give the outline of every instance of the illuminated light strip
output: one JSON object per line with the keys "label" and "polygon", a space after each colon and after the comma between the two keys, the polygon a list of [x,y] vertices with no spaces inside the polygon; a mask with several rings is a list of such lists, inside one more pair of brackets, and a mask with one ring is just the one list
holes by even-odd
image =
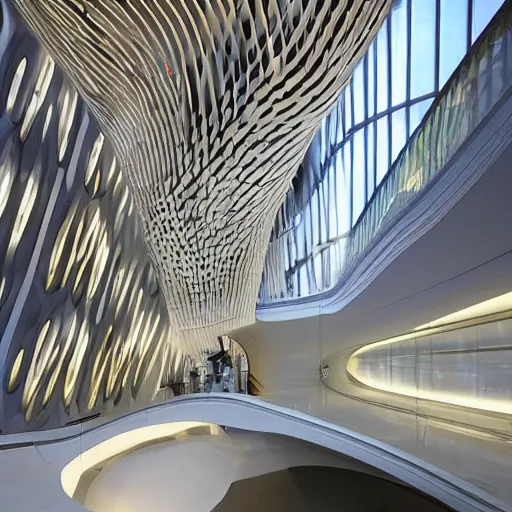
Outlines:
{"label": "illuminated light strip", "polygon": [[106,347],[107,344],[112,335],[112,325],[110,325],[106,333],[100,348],[96,355],[94,364],[92,368],[89,393],[88,408],[90,411],[95,407],[100,387],[103,383],[102,378],[105,371],[108,360]]}
{"label": "illuminated light strip", "polygon": [[211,431],[211,436],[217,434],[216,425],[202,422],[191,421],[189,422],[181,422],[167,423],[143,427],[126,432],[110,438],[87,450],[68,463],[63,469],[61,473],[61,484],[64,491],[71,499],[73,497],[83,474],[89,470],[105,462],[114,457],[135,449],[141,445],[171,437],[195,427],[204,427],[209,426]]}
{"label": "illuminated light strip", "polygon": [[[51,321],[47,320],[41,329],[37,339],[26,378],[22,396],[21,408],[23,413],[26,413],[30,407],[36,394],[41,378],[44,373],[50,354],[45,345],[45,340],[51,325]],[[42,357],[40,361],[41,353],[45,354]],[[45,349],[43,352],[43,346]]]}
{"label": "illuminated light strip", "polygon": [[41,161],[38,159],[35,164],[34,168],[30,174],[26,183],[24,191],[12,230],[10,239],[7,248],[7,254],[14,255],[18,247],[29,220],[32,215],[34,206],[39,192],[39,187],[41,179]]}
{"label": "illuminated light strip", "polygon": [[[93,326],[94,309],[89,300],[93,294],[98,297],[104,290],[102,305],[97,313],[109,313],[114,306],[110,299],[110,289],[101,290],[104,280],[100,273],[110,271],[113,276],[118,266],[135,262],[135,275],[140,277],[131,281],[147,289],[149,285],[139,282],[149,263],[141,235],[142,229],[134,206],[132,218],[123,221],[120,232],[115,237],[111,237],[111,224],[119,201],[110,201],[111,188],[103,187],[103,171],[111,169],[111,186],[115,181],[115,163],[111,166],[108,162],[111,158],[111,147],[102,148],[93,144],[99,133],[96,124],[90,125],[83,100],[76,101],[78,94],[58,68],[52,81],[44,72],[45,52],[26,30],[16,16],[17,33],[20,45],[9,47],[8,52],[0,56],[6,64],[6,96],[9,91],[9,80],[23,55],[34,54],[37,58],[33,61],[28,82],[26,71],[18,96],[14,103],[14,115],[19,122],[18,127],[6,140],[0,160],[4,162],[4,174],[0,168],[0,209],[6,208],[13,217],[14,228],[11,247],[13,254],[19,243],[27,243],[24,237],[32,237],[18,285],[14,287],[0,275],[0,299],[3,303],[12,294],[13,310],[21,310],[16,326],[11,321],[12,333],[9,347],[5,345],[8,336],[4,328],[13,314],[10,306],[5,313],[4,324],[0,330],[0,338],[4,337],[4,367],[0,369],[5,376],[4,380],[5,392],[9,389],[16,393],[10,396],[3,396],[0,401],[10,413],[2,419],[2,428],[29,430],[38,422],[58,426],[69,416],[73,417],[86,412],[84,399],[74,400],[76,395],[71,386],[73,375],[70,376],[66,397],[63,397],[64,377],[75,348],[76,335],[71,337],[71,346],[66,340],[66,332],[72,316],[78,312],[78,335],[83,322],[88,322],[90,343],[85,356],[76,357],[80,373],[74,385],[77,391],[82,378],[87,385],[91,368],[89,363],[101,339],[94,336],[103,332],[104,325]],[[21,110],[26,111],[29,101],[34,98],[31,90],[39,75],[42,85],[51,81],[45,100],[37,113],[38,103],[33,101],[32,115],[36,116],[28,137],[37,147],[43,156],[48,152],[56,157],[50,164],[47,188],[44,198],[34,196],[39,187],[34,173],[24,172],[18,168],[24,160],[24,153],[27,149],[20,140],[19,129],[23,119]],[[44,231],[45,227],[42,222],[52,209],[48,204],[57,176],[61,172],[57,158],[61,145],[61,131],[65,135],[64,142],[68,144],[65,153],[64,178],[58,177],[56,202],[51,213],[49,224],[46,228],[46,238],[37,262],[35,273],[25,303],[16,297],[23,285],[39,235],[38,229],[34,231],[31,222],[36,212],[32,203],[39,205],[37,215],[37,227]],[[89,263],[94,262],[93,269],[94,279],[82,278],[79,296],[70,297],[70,288],[73,284],[75,274],[82,263],[74,261],[78,251],[85,258],[90,257]],[[48,271],[48,295],[52,295],[58,287],[62,289],[58,294],[66,300],[61,301],[58,297],[36,297],[33,293],[40,272],[47,271],[49,253],[56,257],[52,269]],[[63,254],[75,240],[75,224],[80,224],[81,235],[76,240],[76,253],[69,255],[70,266],[66,272],[71,273],[71,282],[63,289],[59,286],[62,274],[69,262]],[[161,310],[163,303],[161,295],[153,284],[151,297],[144,298],[143,307]],[[25,318],[33,302],[37,303],[42,298],[40,319],[33,325],[25,325]],[[20,171],[22,186],[18,199],[18,205],[9,204],[11,196],[9,192],[14,178]],[[52,325],[47,337],[42,336],[43,349],[33,352],[41,325],[48,318]],[[84,221],[97,221],[91,203],[101,206],[99,233],[90,234],[89,225],[83,226]],[[160,340],[160,333],[168,329],[168,318],[162,309],[163,323],[157,331],[154,340],[146,340],[150,356],[155,350],[151,347]],[[131,324],[130,312],[125,309],[121,318],[112,319],[116,330],[124,331]],[[94,168],[87,191],[83,186],[83,179],[88,162],[93,161]],[[61,229],[64,216],[69,221],[58,246],[58,255],[53,232]],[[145,398],[149,396],[155,386],[153,373],[150,382],[143,382],[141,387]],[[119,171],[122,182],[118,190],[128,196],[126,210],[133,204]],[[70,395],[74,402],[71,411],[64,411],[62,406],[63,398],[68,401]],[[27,407],[22,406],[22,395],[25,388],[30,391]],[[107,237],[115,244],[115,261],[111,261],[114,251],[107,246]],[[84,245],[95,245],[98,241],[97,251],[91,252],[84,249]],[[99,409],[103,410],[103,395],[97,399]],[[100,187],[98,197],[90,197],[93,185],[96,193]],[[15,119],[9,121],[7,113],[3,111],[10,129]],[[32,168],[44,174],[46,170],[32,164]],[[65,179],[70,182],[71,190],[66,194]],[[0,32],[0,46],[5,35],[5,30]],[[66,109],[65,92],[70,92]],[[15,418],[21,419],[24,412],[26,421],[21,423]],[[66,138],[70,127],[72,132],[68,142]],[[14,60],[17,49],[22,53]],[[11,233],[7,232],[6,247]],[[100,395],[105,383],[100,383]],[[36,368],[29,373],[30,364]],[[20,355],[20,346],[24,352],[24,356]],[[96,323],[105,320],[101,316]],[[137,361],[129,361],[133,367]],[[0,0],[6,9],[5,0]],[[54,414],[57,409],[63,414]],[[26,123],[27,134],[30,124]],[[67,328],[59,331],[61,325]],[[47,237],[52,230],[52,238]],[[80,239],[85,240],[81,246]],[[128,398],[129,404],[134,403]]]}
{"label": "illuminated light strip", "polygon": [[23,348],[21,348],[13,364],[10,375],[8,385],[8,391],[9,393],[13,392],[16,388],[18,384],[19,378],[19,373],[25,352]]}
{"label": "illuminated light strip", "polygon": [[405,396],[464,407],[510,415],[512,414],[512,401],[503,401],[466,395],[436,391],[421,390],[412,386],[387,384],[384,380],[373,379],[370,377],[358,375],[357,367],[358,363],[352,360],[352,356],[347,363],[347,372],[356,380],[364,385],[377,390]]}
{"label": "illuminated light strip", "polygon": [[[58,168],[55,180],[48,202],[34,248],[26,274],[16,300],[10,317],[0,342],[0,370],[5,368],[7,356],[10,348],[13,336],[17,326],[30,290],[39,261],[42,248],[46,238],[48,228],[63,180],[65,172],[63,168]],[[0,403],[3,399],[3,393],[0,393]]]}
{"label": "illuminated light strip", "polygon": [[508,318],[512,313],[512,292],[510,292],[482,302],[418,327],[412,332],[366,345],[355,351],[347,361],[346,370],[355,380],[371,388],[414,398],[435,401],[459,406],[505,414],[512,414],[512,401],[504,401],[446,392],[422,390],[416,387],[402,384],[391,384],[383,380],[360,375],[358,368],[359,364],[358,357],[377,348],[413,339],[461,329],[468,326],[460,324],[480,325],[483,319],[487,319],[487,323],[493,319],[500,320],[505,314]]}
{"label": "illuminated light strip", "polygon": [[61,163],[65,155],[69,140],[69,135],[72,127],[79,95],[74,91],[68,89],[65,94],[64,103],[61,109],[58,125],[57,133],[58,137],[58,162]]}
{"label": "illuminated light strip", "polygon": [[61,259],[67,239],[77,211],[78,209],[78,203],[73,206],[68,213],[60,228],[51,254],[50,261],[47,273],[46,286],[47,293],[54,283],[55,275],[61,264]]}
{"label": "illuminated light strip", "polygon": [[12,139],[4,147],[4,151],[2,155],[0,155],[0,160],[5,154],[5,158],[3,162],[0,161],[1,168],[0,181],[0,221],[4,212],[8,202],[13,183],[14,183],[15,171],[13,161],[13,144]]}
{"label": "illuminated light strip", "polygon": [[465,328],[506,319],[512,318],[512,310],[507,310],[500,312],[498,312],[481,317],[477,317],[472,319],[462,320],[453,324],[442,325],[425,329],[421,331],[413,331],[394,337],[374,342],[369,343],[359,348],[352,354],[353,356],[360,355],[381,346],[424,337],[441,333],[453,331]]}
{"label": "illuminated light strip", "polygon": [[71,359],[69,362],[65,378],[63,394],[64,398],[64,403],[66,407],[70,406],[75,390],[76,383],[81,370],[82,362],[88,348],[90,339],[88,325],[86,321],[84,321],[81,326]]}
{"label": "illuminated light strip", "polygon": [[20,139],[22,142],[26,139],[41,107],[44,101],[49,88],[52,81],[55,69],[55,65],[52,59],[47,57],[41,69],[32,97],[25,113],[20,132]]}
{"label": "illuminated light strip", "polygon": [[423,330],[428,328],[435,327],[467,320],[507,311],[512,309],[512,292],[507,293],[479,303],[445,316],[426,324],[416,327],[415,331]]}
{"label": "illuminated light strip", "polygon": [[53,113],[53,106],[51,103],[47,111],[45,121],[43,128],[41,139],[41,143],[44,143],[46,138],[47,131],[49,127]]}
{"label": "illuminated light strip", "polygon": [[12,79],[10,89],[7,97],[7,101],[5,109],[8,115],[11,115],[16,102],[19,91],[24,75],[26,68],[27,60],[25,56],[20,62]]}

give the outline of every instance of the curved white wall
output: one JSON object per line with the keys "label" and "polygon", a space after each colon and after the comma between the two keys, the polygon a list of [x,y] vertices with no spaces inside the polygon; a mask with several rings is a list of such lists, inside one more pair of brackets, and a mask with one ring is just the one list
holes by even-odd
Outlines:
{"label": "curved white wall", "polygon": [[115,459],[105,467],[91,485],[85,503],[86,508],[98,512],[140,512],[144,511],[161,512],[206,512],[211,510],[225,495],[233,480],[236,464],[232,459],[228,441],[218,436],[201,436],[161,443],[143,448],[119,459]]}
{"label": "curved white wall", "polygon": [[357,470],[382,476],[379,472],[339,455],[309,444],[281,436],[231,430],[228,435],[211,435],[194,436],[163,442],[142,448],[125,456],[114,459],[106,465],[92,483],[86,497],[85,506],[95,512],[142,512],[148,510],[155,512],[208,512],[222,500],[233,482],[301,465],[316,466],[327,466]]}

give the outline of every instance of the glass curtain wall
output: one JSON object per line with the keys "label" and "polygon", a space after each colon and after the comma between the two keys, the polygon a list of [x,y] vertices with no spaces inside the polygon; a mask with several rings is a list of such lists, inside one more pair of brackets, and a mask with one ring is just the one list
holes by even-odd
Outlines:
{"label": "glass curtain wall", "polygon": [[[503,0],[398,0],[395,4],[365,56],[356,68],[351,79],[344,89],[335,108],[323,122],[301,169],[301,191],[292,190],[277,217],[267,256],[260,296],[260,304],[306,296],[324,291],[335,285],[345,267],[346,248],[345,241],[381,182],[438,94],[462,59],[502,4]],[[307,202],[298,204],[297,197],[309,198]]]}

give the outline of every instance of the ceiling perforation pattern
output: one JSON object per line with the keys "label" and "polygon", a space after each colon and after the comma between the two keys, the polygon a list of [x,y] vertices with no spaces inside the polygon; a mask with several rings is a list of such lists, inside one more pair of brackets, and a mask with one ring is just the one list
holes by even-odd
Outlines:
{"label": "ceiling perforation pattern", "polygon": [[[388,12],[391,0],[330,0],[305,2],[301,0],[210,0],[163,0],[144,2],[35,0],[31,2],[13,0],[13,5],[73,81],[113,147],[132,192],[142,223],[146,244],[165,297],[171,323],[177,329],[186,351],[197,355],[211,346],[212,340],[230,330],[253,322],[265,256],[274,219],[322,118],[332,109],[339,93]],[[61,34],[74,33],[73,44]]]}
{"label": "ceiling perforation pattern", "polygon": [[[137,400],[151,401],[159,385],[175,382],[191,361],[218,346],[217,336],[253,321],[264,261],[274,219],[319,124],[329,110],[388,12],[391,0],[329,0],[313,2],[298,0],[214,0],[210,2],[175,0],[145,2],[34,0],[0,0],[4,8],[12,4],[20,18],[7,9],[0,37],[0,306],[0,365],[2,369],[1,428],[4,432],[56,426],[99,412],[132,407]],[[26,32],[25,23],[38,40]]]}

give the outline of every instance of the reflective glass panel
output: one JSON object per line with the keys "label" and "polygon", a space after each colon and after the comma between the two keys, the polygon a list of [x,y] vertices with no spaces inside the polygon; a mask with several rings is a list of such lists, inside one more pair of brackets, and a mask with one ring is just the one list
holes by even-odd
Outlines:
{"label": "reflective glass panel", "polygon": [[387,35],[388,25],[385,21],[378,33],[377,38],[377,111],[382,112],[388,108],[388,54]]}
{"label": "reflective glass panel", "polygon": [[392,105],[400,104],[406,100],[407,52],[408,48],[407,39],[407,2],[403,2],[396,9],[391,10],[391,64],[392,86]]}
{"label": "reflective glass panel", "polygon": [[320,128],[320,138],[321,136],[320,145],[320,161],[322,165],[324,164],[327,150],[327,135],[328,137],[327,128],[328,126],[327,121],[327,117],[325,117],[322,121]]}
{"label": "reflective glass panel", "polygon": [[[340,165],[336,172],[337,182],[337,189],[338,193],[337,200],[337,212],[338,236],[344,234],[350,227],[351,199],[351,190],[350,186],[351,178],[351,146],[348,142],[343,149],[343,165]],[[341,152],[339,154],[341,157]]]}
{"label": "reflective glass panel", "polygon": [[313,244],[312,221],[312,203],[310,202],[306,207],[304,211],[305,236],[306,246],[305,251],[306,249],[306,255],[310,254],[312,250]]}
{"label": "reflective glass panel", "polygon": [[336,202],[336,216],[338,227],[338,231],[335,236],[340,236],[349,228],[350,220],[350,164],[347,173],[345,167],[345,160],[350,161],[350,144],[346,144],[343,150],[338,152],[336,160],[336,189],[337,193]]}
{"label": "reflective glass panel", "polygon": [[299,225],[296,233],[297,255],[297,259],[302,259],[305,255],[305,233],[304,212],[301,216],[301,221]]}
{"label": "reflective glass panel", "polygon": [[318,291],[319,291],[323,288],[322,284],[324,279],[323,272],[322,258],[323,258],[322,254],[319,253],[314,259],[313,265],[315,278],[315,286],[317,290]]}
{"label": "reflective glass panel", "polygon": [[337,138],[339,122],[338,113],[338,101],[336,107],[331,111],[330,115],[325,118],[329,120],[328,125],[328,131],[327,138],[330,145],[333,146],[337,144]]}
{"label": "reflective glass panel", "polygon": [[352,84],[354,97],[354,124],[359,124],[364,120],[365,116],[365,95],[364,72],[364,67],[362,61],[356,68],[354,72]]}
{"label": "reflective glass panel", "polygon": [[326,196],[325,192],[327,183],[324,179],[324,181],[319,189],[320,214],[320,243],[325,243],[328,237],[327,231],[328,227],[327,208]]}
{"label": "reflective glass panel", "polygon": [[375,41],[370,45],[366,59],[367,68],[368,72],[367,93],[368,116],[370,117],[375,114],[375,53],[374,51]]}
{"label": "reflective glass panel", "polygon": [[376,157],[377,179],[377,187],[389,168],[388,130],[388,118],[385,116],[377,121],[377,153]]}
{"label": "reflective glass panel", "polygon": [[305,296],[309,294],[310,292],[309,281],[308,276],[307,265],[303,264],[302,264],[299,271],[300,288],[300,292],[301,296]]}
{"label": "reflective glass panel", "polygon": [[293,267],[295,265],[297,258],[298,260],[297,249],[297,231],[299,230],[301,222],[302,217],[301,213],[295,217],[294,226],[298,226],[296,231],[292,234],[292,239],[290,242],[290,254],[291,266]]}
{"label": "reflective glass panel", "polygon": [[375,123],[371,123],[367,129],[367,201],[371,196],[375,187],[375,167],[374,150],[374,146],[375,138],[374,137]]}
{"label": "reflective glass panel", "polygon": [[399,153],[405,145],[407,137],[406,136],[406,125],[405,108],[404,108],[397,111],[392,114],[392,149],[391,160],[393,163]]}
{"label": "reflective glass panel", "polygon": [[[338,119],[337,127],[337,131],[335,139],[335,144],[339,143],[343,140],[344,136],[344,118],[343,114],[344,106],[344,102],[341,98],[338,102],[336,110],[337,110],[337,121]],[[343,94],[341,96],[343,99]]]}
{"label": "reflective glass panel", "polygon": [[411,135],[421,122],[425,114],[429,108],[433,101],[433,97],[432,99],[425,100],[421,102],[411,105],[410,110],[410,119],[409,128],[410,132],[409,135]]}
{"label": "reflective glass panel", "polygon": [[335,169],[339,169],[339,172],[342,173],[341,151],[338,151],[335,158],[336,165],[329,168],[328,184],[328,188],[327,188],[329,200],[328,219],[328,237],[332,238],[336,237],[338,233],[337,222],[337,204],[343,201],[342,195],[337,192],[337,174]]}
{"label": "reflective glass panel", "polygon": [[291,266],[289,254],[289,249],[288,245],[287,245],[284,251],[284,265],[285,271],[287,271],[289,270]]}
{"label": "reflective glass panel", "polygon": [[364,130],[358,130],[354,135],[353,186],[352,220],[353,225],[357,220],[357,219],[364,208],[365,202],[365,158],[364,135]]}
{"label": "reflective glass panel", "polygon": [[311,200],[311,223],[312,221],[313,246],[317,246],[320,242],[320,238],[319,215],[319,191],[315,191]]}
{"label": "reflective glass panel", "polygon": [[411,84],[410,98],[413,98],[430,93],[435,90],[435,72],[436,6],[436,0],[412,0],[411,9]]}
{"label": "reflective glass panel", "polygon": [[452,73],[458,65],[466,53],[467,41],[468,0],[441,0],[440,9],[440,53],[439,88],[442,88]]}
{"label": "reflective glass panel", "polygon": [[344,97],[345,124],[345,131],[349,131],[353,124],[352,118],[351,101],[351,90],[352,90],[351,86],[352,82],[349,82],[346,87]]}
{"label": "reflective glass panel", "polygon": [[473,0],[473,8],[472,31],[472,42],[474,42],[485,28],[499,8],[503,5],[503,0]]}

